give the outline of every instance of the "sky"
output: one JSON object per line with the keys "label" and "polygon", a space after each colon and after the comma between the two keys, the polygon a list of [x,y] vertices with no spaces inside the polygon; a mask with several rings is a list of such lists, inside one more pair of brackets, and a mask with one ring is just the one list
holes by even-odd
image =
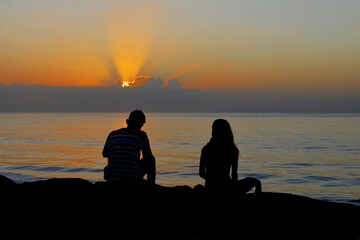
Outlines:
{"label": "sky", "polygon": [[199,0],[157,0],[111,1],[84,0],[40,1],[1,0],[0,8],[0,84],[7,85],[18,84],[56,86],[107,87],[124,81],[135,87],[145,84],[147,79],[160,80],[166,85],[169,80],[176,80],[185,89],[220,91],[230,90],[247,91],[273,91],[288,92],[300,90],[313,93],[328,91],[360,91],[360,0],[273,0],[229,0],[225,1]]}

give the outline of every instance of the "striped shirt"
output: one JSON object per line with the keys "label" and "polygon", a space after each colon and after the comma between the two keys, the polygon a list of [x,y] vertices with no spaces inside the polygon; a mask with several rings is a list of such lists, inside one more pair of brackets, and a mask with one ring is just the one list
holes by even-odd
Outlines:
{"label": "striped shirt", "polygon": [[145,172],[141,164],[140,157],[140,150],[145,155],[151,154],[151,151],[148,138],[145,132],[143,131],[131,128],[121,128],[123,129],[116,130],[110,133],[106,141],[103,151],[103,156],[108,158],[108,165],[104,169],[104,179],[107,181],[128,181],[132,182],[141,180],[145,174]]}

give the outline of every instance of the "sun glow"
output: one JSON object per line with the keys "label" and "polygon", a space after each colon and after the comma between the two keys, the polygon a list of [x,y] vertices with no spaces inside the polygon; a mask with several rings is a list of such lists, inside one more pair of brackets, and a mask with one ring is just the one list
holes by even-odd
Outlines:
{"label": "sun glow", "polygon": [[122,88],[131,87],[139,87],[144,85],[151,79],[157,79],[150,76],[146,76],[139,75],[132,81],[118,80],[115,85],[120,86],[120,84]]}
{"label": "sun glow", "polygon": [[132,87],[130,86],[134,84],[136,80],[135,80],[131,82],[127,81],[122,81],[121,87],[122,86],[123,88],[128,87]]}

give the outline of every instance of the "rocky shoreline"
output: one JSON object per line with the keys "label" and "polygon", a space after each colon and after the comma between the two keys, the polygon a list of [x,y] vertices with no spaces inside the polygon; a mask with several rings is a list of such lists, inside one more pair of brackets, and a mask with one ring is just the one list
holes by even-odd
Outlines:
{"label": "rocky shoreline", "polygon": [[349,204],[329,202],[291,194],[267,192],[259,194],[247,194],[242,196],[232,195],[216,195],[206,192],[204,188],[197,186],[192,189],[188,186],[166,187],[162,186],[109,184],[105,182],[98,182],[94,184],[86,180],[77,178],[52,179],[16,184],[10,179],[0,175],[1,209],[1,224],[2,234],[8,233],[13,239],[20,236],[33,237],[44,237],[55,238],[60,236],[68,238],[77,237],[109,237],[121,239],[355,239],[360,239],[360,207]]}

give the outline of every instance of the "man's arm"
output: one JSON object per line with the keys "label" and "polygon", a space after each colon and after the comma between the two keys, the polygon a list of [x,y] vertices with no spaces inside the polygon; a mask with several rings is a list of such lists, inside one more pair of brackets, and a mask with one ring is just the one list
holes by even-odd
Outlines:
{"label": "man's arm", "polygon": [[103,157],[108,158],[110,154],[109,146],[109,142],[111,133],[110,133],[107,138],[105,143],[104,146],[102,153]]}
{"label": "man's arm", "polygon": [[149,141],[146,135],[146,139],[144,145],[142,149],[143,156],[143,160],[142,160],[144,164],[143,164],[146,171],[147,176],[147,180],[151,183],[155,184],[156,176],[156,163],[155,158],[152,153]]}
{"label": "man's arm", "polygon": [[152,154],[145,157],[144,158],[144,159],[147,163],[147,179],[150,183],[155,184],[156,176],[156,167],[155,158]]}

